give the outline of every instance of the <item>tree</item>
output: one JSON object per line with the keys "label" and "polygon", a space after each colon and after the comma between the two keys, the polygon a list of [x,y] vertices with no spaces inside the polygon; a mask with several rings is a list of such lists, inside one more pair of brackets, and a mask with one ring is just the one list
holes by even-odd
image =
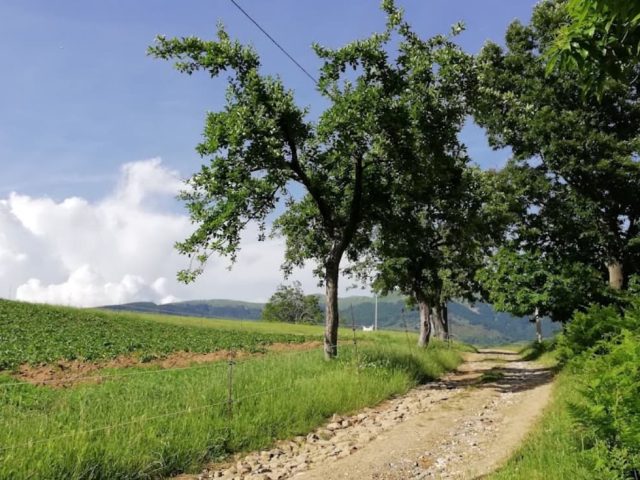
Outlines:
{"label": "tree", "polygon": [[265,306],[262,313],[262,320],[267,321],[276,321],[290,323],[316,324],[322,322],[322,311],[319,305],[319,300],[317,296],[313,295],[305,295],[299,282],[295,282],[290,286],[281,284]]}
{"label": "tree", "polygon": [[[590,248],[592,265],[608,269],[610,286],[622,289],[631,273],[637,271],[638,261],[640,206],[640,165],[637,160],[640,113],[637,90],[625,82],[609,81],[601,92],[601,101],[594,95],[580,93],[581,78],[577,73],[554,68],[547,76],[547,53],[553,44],[557,31],[567,21],[563,2],[545,1],[535,7],[530,25],[526,26],[518,22],[511,23],[506,34],[506,50],[489,42],[477,57],[478,91],[474,97],[474,117],[479,124],[487,129],[490,143],[495,147],[511,147],[515,163],[532,171],[537,171],[553,185],[552,191],[572,198],[573,204],[591,216],[588,232],[565,229],[570,238],[582,234],[595,240],[595,248]],[[561,251],[564,247],[564,238],[554,238],[554,247]],[[555,211],[564,222],[568,220],[559,207]],[[556,219],[546,216],[547,225],[553,224]]]}
{"label": "tree", "polygon": [[515,316],[531,316],[535,322],[539,341],[541,341],[540,319],[546,315],[555,321],[568,321],[577,309],[586,309],[596,298],[593,294],[598,291],[600,280],[599,272],[581,263],[564,261],[548,257],[538,251],[518,251],[512,244],[500,248],[491,258],[485,268],[478,271],[478,277],[488,295],[488,299],[498,311],[508,312]]}
{"label": "tree", "polygon": [[582,75],[584,85],[591,90],[601,91],[608,78],[619,80],[637,82],[640,71],[640,2],[627,0],[568,0],[566,4],[568,16],[568,22],[560,28],[548,55],[550,60],[548,70],[552,70],[557,64],[568,70],[578,70]]}
{"label": "tree", "polygon": [[[426,40],[419,38],[405,21],[398,24],[401,37],[398,80],[403,86],[395,100],[398,112],[387,149],[387,156],[397,159],[392,163],[398,166],[388,190],[386,209],[377,218],[367,256],[349,270],[364,281],[373,278],[373,288],[383,294],[397,289],[418,305],[420,312],[420,330],[419,345],[425,347],[428,343],[431,330],[431,309],[440,307],[443,281],[439,276],[445,268],[456,269],[456,261],[469,253],[477,205],[475,195],[477,173],[467,167],[468,159],[464,147],[458,142],[458,134],[468,113],[466,95],[469,90],[471,60],[449,37],[439,36]],[[461,25],[454,25],[452,36],[463,30]]]}
{"label": "tree", "polygon": [[[489,243],[487,218],[483,214],[483,195],[480,172],[465,165],[468,159],[462,148],[449,157],[449,163],[445,162],[446,155],[440,156],[436,164],[441,173],[437,176],[431,174],[421,190],[415,181],[405,189],[397,191],[394,197],[394,214],[388,216],[377,231],[367,262],[369,269],[373,270],[373,288],[383,294],[396,290],[410,298],[410,303],[418,305],[420,316],[420,333],[418,343],[420,347],[427,347],[434,325],[436,332],[448,334],[447,303],[451,298],[463,298],[473,301],[477,290],[474,273],[480,267]],[[461,123],[448,125],[455,137],[456,127],[461,127]]]}
{"label": "tree", "polygon": [[[237,255],[242,231],[249,222],[258,222],[264,237],[268,215],[284,202],[285,210],[274,223],[274,233],[286,237],[285,273],[311,259],[318,264],[317,272],[326,287],[326,304],[324,346],[326,359],[337,355],[338,315],[338,280],[342,257],[354,260],[367,245],[373,223],[389,208],[388,191],[401,167],[399,153],[405,143],[403,133],[407,106],[419,108],[419,103],[398,100],[410,98],[421,85],[410,81],[413,74],[423,69],[417,48],[410,48],[414,37],[391,0],[384,0],[383,8],[387,15],[387,25],[384,32],[333,50],[315,44],[314,49],[323,62],[317,88],[330,104],[316,121],[308,120],[307,110],[296,105],[293,93],[285,88],[280,79],[261,74],[259,57],[253,49],[230,39],[221,27],[216,41],[206,41],[192,37],[173,39],[159,37],[148,53],[158,58],[175,60],[177,69],[189,75],[201,69],[214,78],[226,71],[231,72],[225,109],[207,114],[203,141],[197,148],[202,157],[210,157],[210,163],[192,176],[182,197],[188,207],[192,221],[199,227],[190,237],[177,245],[178,250],[191,258],[195,266],[178,274],[182,281],[192,281],[201,272],[208,257],[213,254],[227,255],[233,260]],[[395,32],[401,38],[396,61],[389,59],[390,43]],[[301,185],[305,193],[301,198],[290,193],[292,184]],[[430,119],[424,118],[426,129]]]}

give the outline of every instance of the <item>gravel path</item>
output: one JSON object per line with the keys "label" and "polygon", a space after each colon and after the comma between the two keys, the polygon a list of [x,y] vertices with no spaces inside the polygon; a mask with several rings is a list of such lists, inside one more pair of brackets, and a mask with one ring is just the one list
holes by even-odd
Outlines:
{"label": "gravel path", "polygon": [[494,470],[513,453],[540,414],[550,398],[552,372],[535,363],[522,361],[511,351],[486,351],[466,356],[466,361],[458,370],[439,381],[415,388],[403,396],[364,410],[353,416],[334,416],[329,423],[307,436],[278,444],[276,448],[247,455],[224,465],[213,465],[199,475],[179,477],[183,479],[243,479],[278,480],[292,478],[303,480],[353,479],[465,479],[477,478]]}

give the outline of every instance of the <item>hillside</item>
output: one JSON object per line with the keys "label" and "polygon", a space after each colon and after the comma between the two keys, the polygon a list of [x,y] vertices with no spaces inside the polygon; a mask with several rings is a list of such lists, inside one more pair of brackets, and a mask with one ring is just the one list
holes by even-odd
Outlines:
{"label": "hillside", "polygon": [[[495,312],[490,305],[479,302],[472,307],[458,302],[449,302],[449,311],[452,336],[461,341],[481,345],[491,345],[532,340],[535,334],[533,325],[525,318],[517,318],[505,313]],[[189,301],[159,305],[149,302],[142,302],[102,307],[107,309],[211,318],[221,317],[248,320],[259,320],[264,304],[229,300],[214,299]],[[418,329],[418,311],[406,309],[403,298],[397,296],[378,298],[378,324],[381,329],[409,330],[414,331]],[[343,325],[372,325],[374,317],[374,299],[365,295],[340,298],[340,308]],[[542,324],[545,336],[550,335],[560,327],[546,320]],[[321,307],[323,307],[323,298],[321,297]]]}

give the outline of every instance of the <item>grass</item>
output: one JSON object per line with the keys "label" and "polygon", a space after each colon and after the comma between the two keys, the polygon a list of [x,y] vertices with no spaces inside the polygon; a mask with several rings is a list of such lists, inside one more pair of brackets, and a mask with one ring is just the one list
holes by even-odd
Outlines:
{"label": "grass", "polygon": [[262,351],[267,346],[274,343],[296,343],[319,337],[318,327],[304,328],[298,326],[288,329],[281,325],[273,325],[271,331],[265,325],[242,328],[231,328],[240,322],[222,321],[208,323],[206,328],[196,328],[190,319],[175,319],[171,322],[163,318],[154,319],[151,315],[123,314],[94,310],[84,310],[0,300],[0,369],[11,369],[25,363],[33,364],[48,363],[63,359],[99,360],[112,358],[122,355],[133,355],[143,357],[162,356],[175,351],[188,351],[202,353],[226,349],[239,349],[251,351]]}
{"label": "grass", "polygon": [[497,472],[489,477],[492,480],[514,480],[524,479],[537,480],[594,479],[593,470],[583,454],[583,438],[570,413],[570,404],[580,401],[575,378],[569,372],[563,372],[558,377],[554,388],[552,404],[546,409],[542,420],[528,436],[516,454]]}
{"label": "grass", "polygon": [[[80,384],[63,390],[17,383],[6,371],[0,378],[0,478],[130,479],[161,478],[184,472],[196,472],[208,461],[241,451],[263,448],[280,439],[306,434],[335,413],[348,413],[403,393],[415,385],[455,368],[461,361],[459,349],[436,342],[426,351],[417,351],[414,335],[375,332],[366,336],[368,342],[359,342],[357,357],[354,347],[341,347],[339,361],[323,362],[321,349],[272,354],[240,360],[232,369],[233,401],[231,416],[227,399],[230,367],[225,363],[213,363],[183,370],[163,370],[153,367],[145,369],[110,370],[102,384]],[[224,325],[201,327],[189,326],[190,319],[180,326],[145,318],[88,312],[97,324],[115,319],[130,326],[140,321],[142,331],[177,348],[184,339],[170,339],[165,328],[190,338],[235,334],[239,342],[246,337],[252,346],[256,338],[276,338],[265,331],[233,331]],[[58,316],[46,317],[44,333],[39,337],[31,330],[28,335],[30,352],[38,352],[38,342],[44,342],[49,352],[66,352],[62,335],[51,335],[55,319],[68,331],[80,331],[92,326],[88,319],[77,317],[78,311],[38,306],[38,314],[50,309]],[[278,335],[287,335],[285,326],[275,325]],[[86,332],[76,338],[90,340],[90,334]],[[297,333],[296,338],[307,338]]]}
{"label": "grass", "polygon": [[525,361],[535,361],[546,367],[556,367],[558,363],[557,352],[555,349],[555,340],[545,340],[540,343],[536,342],[532,342],[520,348],[518,352]]}

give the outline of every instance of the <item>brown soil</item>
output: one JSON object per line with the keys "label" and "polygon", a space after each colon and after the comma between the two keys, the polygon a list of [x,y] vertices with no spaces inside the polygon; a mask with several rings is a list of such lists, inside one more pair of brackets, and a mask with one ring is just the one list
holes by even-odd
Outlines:
{"label": "brown soil", "polygon": [[100,383],[110,377],[106,374],[101,376],[100,371],[106,369],[139,367],[146,368],[159,366],[164,369],[187,368],[194,365],[263,355],[267,352],[279,352],[308,350],[320,347],[322,343],[318,341],[299,343],[277,343],[266,346],[266,352],[253,353],[241,350],[237,351],[223,350],[206,353],[199,353],[179,351],[163,357],[144,362],[137,356],[122,356],[109,360],[97,362],[85,362],[78,360],[61,360],[51,364],[35,365],[23,364],[12,374],[16,379],[36,385],[45,385],[55,388],[69,387],[81,383]]}

